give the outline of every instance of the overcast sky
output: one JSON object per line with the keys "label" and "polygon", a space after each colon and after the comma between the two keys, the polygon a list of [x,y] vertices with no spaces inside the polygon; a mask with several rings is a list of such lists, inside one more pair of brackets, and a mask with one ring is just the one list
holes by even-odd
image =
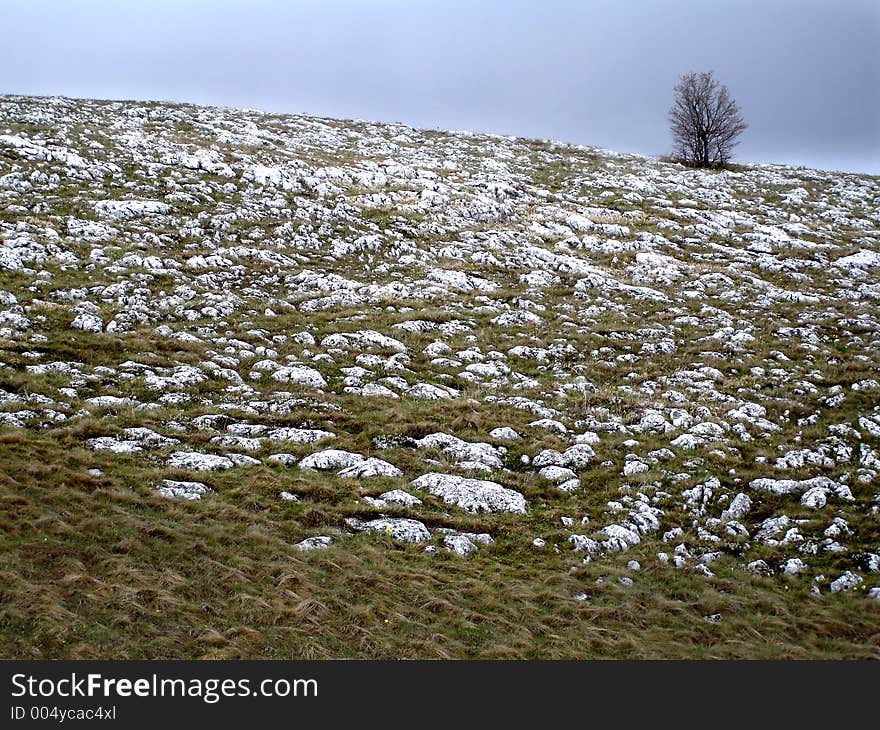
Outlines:
{"label": "overcast sky", "polygon": [[666,116],[677,77],[690,70],[714,70],[736,99],[749,126],[738,149],[738,159],[748,162],[777,162],[880,174],[880,2],[874,0],[483,0],[49,0],[0,0],[3,39],[0,43],[0,92],[94,98],[173,100],[340,117],[396,121],[436,129],[466,129],[562,140],[655,156],[671,150]]}

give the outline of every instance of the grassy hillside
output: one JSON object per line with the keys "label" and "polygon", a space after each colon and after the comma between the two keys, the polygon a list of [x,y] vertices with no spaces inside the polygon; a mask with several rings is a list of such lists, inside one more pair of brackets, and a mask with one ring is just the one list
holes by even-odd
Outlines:
{"label": "grassy hillside", "polygon": [[170,104],[0,97],[0,655],[4,658],[880,658],[880,179],[773,165],[710,173],[605,150],[523,139]]}

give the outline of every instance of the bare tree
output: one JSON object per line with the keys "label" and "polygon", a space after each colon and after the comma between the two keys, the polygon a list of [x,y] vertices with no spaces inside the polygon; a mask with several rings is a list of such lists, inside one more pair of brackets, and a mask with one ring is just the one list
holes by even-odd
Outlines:
{"label": "bare tree", "polygon": [[731,158],[732,151],[738,142],[738,138],[747,127],[735,102],[724,85],[720,85],[710,72],[690,73],[682,76],[674,91],[674,103],[668,114],[675,147],[674,154],[684,162],[699,167],[713,167],[724,166]]}

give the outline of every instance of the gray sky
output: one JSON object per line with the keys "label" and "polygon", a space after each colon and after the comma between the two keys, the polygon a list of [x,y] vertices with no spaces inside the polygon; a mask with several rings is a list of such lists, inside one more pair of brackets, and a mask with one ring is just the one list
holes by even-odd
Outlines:
{"label": "gray sky", "polygon": [[880,174],[880,3],[876,0],[540,0],[250,0],[0,0],[4,30],[0,51],[0,92],[97,98],[174,100],[339,117],[396,121],[436,129],[467,129],[569,141],[646,154],[665,154],[671,147],[666,119],[676,78],[686,71],[712,69],[736,99],[749,126],[738,149],[738,159],[749,162],[777,162]]}

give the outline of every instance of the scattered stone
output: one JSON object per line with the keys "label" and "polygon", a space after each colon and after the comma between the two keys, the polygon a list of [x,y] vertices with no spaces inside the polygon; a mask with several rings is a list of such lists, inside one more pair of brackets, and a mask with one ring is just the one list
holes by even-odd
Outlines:
{"label": "scattered stone", "polygon": [[346,478],[355,478],[390,477],[399,477],[403,475],[402,471],[388,462],[378,458],[370,457],[362,461],[356,462],[338,472],[339,476]]}
{"label": "scattered stone", "polygon": [[113,437],[97,437],[88,440],[88,445],[95,450],[109,451],[113,453],[122,454],[132,454],[141,452],[142,448],[138,442],[131,440],[118,440]]}
{"label": "scattered stone", "polygon": [[301,551],[309,551],[325,549],[329,547],[333,541],[332,537],[323,535],[319,535],[305,539],[295,544],[294,548]]}
{"label": "scattered stone", "polygon": [[572,544],[575,551],[583,552],[590,556],[598,555],[601,551],[601,547],[599,543],[585,535],[571,534],[568,538],[568,542]]}
{"label": "scattered stone", "polygon": [[500,440],[516,440],[520,438],[519,434],[514,429],[507,427],[498,427],[489,432],[489,437]]}
{"label": "scattered stone", "polygon": [[448,504],[455,505],[467,511],[477,513],[481,512],[496,513],[504,512],[525,513],[527,504],[523,495],[494,482],[433,472],[421,476],[412,481],[413,485],[438,497]]}
{"label": "scattered stone", "polygon": [[846,487],[826,477],[816,477],[811,479],[799,480],[763,478],[752,480],[749,485],[750,489],[767,492],[778,495],[783,495],[803,493],[812,490],[819,489],[834,493],[843,498],[849,491]]}
{"label": "scattered stone", "polygon": [[86,313],[79,313],[70,324],[71,328],[95,333],[101,333],[104,329],[104,323],[99,317]]}
{"label": "scattered stone", "polygon": [[797,576],[806,570],[807,566],[800,558],[792,558],[785,561],[780,567],[783,574],[789,576]]}
{"label": "scattered stone", "polygon": [[231,458],[210,454],[206,454],[198,452],[189,452],[179,451],[171,454],[167,460],[167,464],[174,468],[193,471],[219,471],[232,468],[236,465]]}
{"label": "scattered stone", "polygon": [[334,470],[345,470],[360,464],[367,460],[362,455],[337,449],[327,449],[322,451],[316,452],[305,457],[299,462],[299,468],[305,470],[327,471]]}
{"label": "scattered stone", "polygon": [[749,562],[746,567],[748,571],[757,575],[765,576],[770,575],[772,571],[769,566],[764,560],[759,559]]}
{"label": "scattered stone", "polygon": [[[252,111],[12,97],[1,100],[0,260],[8,291],[0,290],[0,331],[6,387],[0,389],[0,425],[95,450],[92,457],[202,472],[260,465],[304,469],[302,474],[263,469],[264,476],[348,481],[347,509],[361,497],[380,519],[349,524],[439,551],[470,554],[493,539],[383,515],[435,513],[438,502],[491,516],[480,519],[526,541],[579,562],[609,560],[659,534],[669,547],[656,560],[708,576],[721,557],[754,575],[810,575],[809,590],[844,591],[867,587],[853,581],[880,569],[873,521],[880,513],[880,413],[876,364],[880,315],[878,187],[871,177],[761,164],[711,175],[639,157],[470,133],[428,134],[400,125],[328,122],[301,115],[281,119]],[[372,441],[391,461],[324,447],[337,434],[352,448],[395,405],[407,416]],[[211,493],[201,482],[164,481],[154,493],[190,500]],[[558,516],[583,506],[586,487],[597,531],[586,520]],[[427,503],[402,488],[403,470],[424,464],[412,485]],[[87,352],[58,344],[101,341],[109,356]],[[363,496],[373,478],[392,480],[378,497]],[[567,173],[546,186],[540,180],[561,164]],[[279,484],[272,493],[284,502],[300,499]],[[92,469],[84,472],[109,484],[115,475]]]}
{"label": "scattered stone", "polygon": [[290,467],[295,466],[298,460],[295,455],[286,453],[277,453],[266,457],[266,462],[274,464],[278,464],[285,467]]}
{"label": "scattered stone", "polygon": [[457,535],[446,535],[443,539],[444,547],[458,555],[466,557],[476,552],[479,548],[473,542],[464,535],[459,534]]}
{"label": "scattered stone", "polygon": [[863,579],[850,571],[846,571],[845,573],[835,580],[831,582],[830,587],[832,593],[837,593],[842,591],[854,589],[855,588],[863,583]]}
{"label": "scattered stone", "polygon": [[193,501],[199,500],[204,496],[213,493],[213,490],[204,484],[199,482],[185,481],[179,481],[164,479],[161,486],[156,488],[156,493],[163,497],[174,498],[178,498]]}
{"label": "scattered stone", "polygon": [[346,524],[357,531],[368,531],[386,535],[399,542],[415,544],[430,541],[430,533],[422,522],[406,518],[380,518],[365,522],[361,522],[355,518],[346,518]]}
{"label": "scattered stone", "polygon": [[321,389],[327,387],[327,383],[319,371],[312,368],[301,366],[291,366],[289,367],[280,367],[271,374],[272,379],[281,383],[302,385],[314,388]]}
{"label": "scattered stone", "polygon": [[740,492],[734,498],[727,509],[722,512],[721,517],[722,522],[738,521],[747,516],[752,506],[752,500],[745,494]]}

